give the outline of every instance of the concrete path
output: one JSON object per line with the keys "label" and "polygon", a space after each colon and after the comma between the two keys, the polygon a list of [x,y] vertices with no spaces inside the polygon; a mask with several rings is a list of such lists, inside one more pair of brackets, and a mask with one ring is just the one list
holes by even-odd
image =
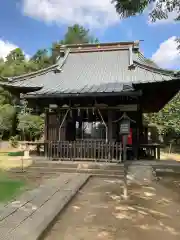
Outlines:
{"label": "concrete path", "polygon": [[11,203],[7,205],[0,209],[0,240],[34,240],[38,239],[42,232],[46,229],[49,224],[78,191],[82,186],[88,179],[90,175],[84,174],[68,174],[62,173],[59,177],[46,180],[41,186],[33,190],[25,192],[24,194],[20,196],[18,200]]}

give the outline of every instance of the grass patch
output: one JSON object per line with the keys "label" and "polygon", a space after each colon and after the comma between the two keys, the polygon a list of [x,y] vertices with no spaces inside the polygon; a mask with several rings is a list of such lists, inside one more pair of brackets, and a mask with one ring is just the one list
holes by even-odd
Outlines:
{"label": "grass patch", "polygon": [[0,157],[4,156],[8,156],[8,152],[0,152]]}
{"label": "grass patch", "polygon": [[0,202],[5,202],[11,200],[12,198],[17,196],[22,190],[25,186],[26,185],[25,182],[19,179],[10,179],[4,172],[0,172]]}
{"label": "grass patch", "polygon": [[10,152],[9,151],[8,156],[24,156],[24,151],[20,151],[16,152]]}
{"label": "grass patch", "polygon": [[[21,154],[16,154],[18,152],[15,152],[15,154],[9,154],[11,152],[0,152],[0,172],[2,169],[2,171],[11,169],[16,168],[20,168],[21,170],[22,166],[23,163],[23,167],[27,167],[32,164],[32,159],[24,159],[23,161],[23,156],[18,156]],[[24,152],[20,152],[23,153],[24,155]]]}

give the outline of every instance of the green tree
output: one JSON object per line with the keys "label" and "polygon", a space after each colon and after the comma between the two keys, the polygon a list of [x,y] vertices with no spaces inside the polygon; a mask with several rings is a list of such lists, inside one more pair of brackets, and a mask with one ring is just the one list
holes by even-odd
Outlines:
{"label": "green tree", "polygon": [[0,106],[6,104],[12,104],[12,97],[10,93],[2,88],[1,86],[0,88]]}
{"label": "green tree", "polygon": [[99,42],[97,38],[96,38],[90,34],[90,30],[85,28],[82,26],[78,24],[74,24],[74,25],[68,27],[67,31],[64,36],[64,39],[53,43],[52,46],[51,50],[52,50],[51,62],[55,63],[57,58],[59,55],[61,45],[72,44],[78,44],[93,43],[97,43]]}
{"label": "green tree", "polygon": [[50,56],[48,54],[48,50],[46,49],[41,49],[37,51],[30,60],[30,62],[32,62],[36,63],[36,64],[39,68],[43,68],[49,65],[50,65],[51,61],[50,63]]}
{"label": "green tree", "polygon": [[25,60],[25,56],[23,52],[20,48],[17,48],[13,50],[7,55],[6,59],[8,64],[15,63],[19,63],[24,61]]}
{"label": "green tree", "polygon": [[68,27],[68,29],[64,37],[64,39],[59,42],[62,44],[75,44],[92,43],[98,43],[98,39],[93,37],[90,33],[90,30],[85,28],[84,27],[79,25],[80,24],[75,24],[75,25]]}
{"label": "green tree", "polygon": [[153,124],[156,125],[158,130],[161,135],[166,135],[170,133],[173,137],[178,136],[180,136],[180,94],[178,93],[162,110],[157,113],[145,114],[145,119],[149,124]]}
{"label": "green tree", "polygon": [[12,130],[13,122],[14,118],[15,110],[12,105],[8,104],[3,104],[5,105],[0,105],[0,136],[4,137],[3,136],[5,132],[11,132]]}
{"label": "green tree", "polygon": [[42,116],[33,115],[29,113],[23,113],[25,114],[20,114],[18,115],[18,119],[19,123],[18,124],[18,129],[21,133],[22,136],[29,140],[33,140],[38,139],[40,138],[43,132],[44,128],[44,120]]}

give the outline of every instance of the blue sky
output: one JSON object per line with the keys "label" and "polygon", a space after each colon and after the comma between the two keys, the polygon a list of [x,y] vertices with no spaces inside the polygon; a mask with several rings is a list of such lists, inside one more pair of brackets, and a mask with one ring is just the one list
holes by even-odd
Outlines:
{"label": "blue sky", "polygon": [[145,56],[154,60],[162,67],[173,68],[177,69],[180,65],[180,57],[176,49],[176,44],[174,40],[176,36],[180,36],[180,23],[175,23],[171,20],[173,16],[172,16],[166,21],[160,22],[153,24],[148,22],[147,10],[144,15],[123,20],[120,20],[115,11],[114,6],[109,2],[112,0],[91,0],[90,2],[82,0],[4,0],[1,2],[0,19],[0,56],[4,57],[6,54],[16,46],[21,47],[26,54],[31,55],[35,53],[37,49],[50,47],[52,42],[62,39],[68,25],[72,25],[76,22],[88,27],[96,37],[98,37],[101,42],[122,41],[143,40],[141,43],[141,49]]}

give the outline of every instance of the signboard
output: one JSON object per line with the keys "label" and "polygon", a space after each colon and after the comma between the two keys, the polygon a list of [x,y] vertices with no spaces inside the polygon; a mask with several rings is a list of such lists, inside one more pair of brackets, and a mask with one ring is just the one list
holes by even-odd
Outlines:
{"label": "signboard", "polygon": [[127,119],[123,119],[120,123],[120,134],[123,135],[129,135],[130,133],[130,121]]}
{"label": "signboard", "polygon": [[118,106],[121,112],[122,111],[137,111],[138,107],[137,104],[129,104],[125,105],[118,105]]}

